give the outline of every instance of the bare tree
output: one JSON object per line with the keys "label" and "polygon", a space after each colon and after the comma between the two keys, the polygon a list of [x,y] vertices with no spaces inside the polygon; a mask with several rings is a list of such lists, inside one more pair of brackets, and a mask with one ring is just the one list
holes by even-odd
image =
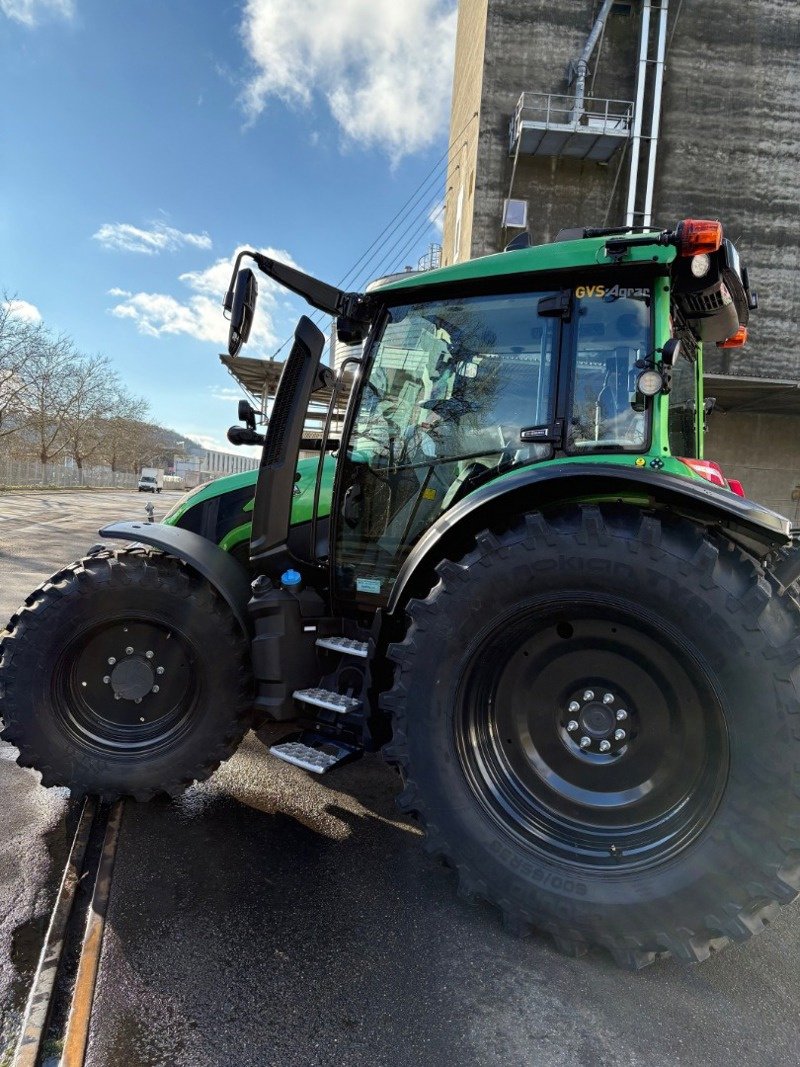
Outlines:
{"label": "bare tree", "polygon": [[72,457],[80,473],[81,482],[84,467],[88,462],[98,457],[103,447],[103,422],[113,410],[114,402],[121,388],[121,383],[108,358],[102,354],[91,357],[79,357],[75,362],[71,372],[71,395],[69,405],[63,413],[61,422],[63,438],[66,442],[66,451]]}
{"label": "bare tree", "polygon": [[63,334],[55,338],[42,330],[38,343],[29,351],[21,373],[26,381],[22,396],[25,426],[35,444],[38,459],[44,465],[67,452],[69,442],[64,433],[65,420],[73,408],[82,384],[75,378],[81,358],[70,338]]}
{"label": "bare tree", "polygon": [[[123,387],[118,387],[109,412],[102,421],[101,428],[102,441],[101,448],[102,459],[115,472],[123,470],[135,470],[136,459],[140,450],[138,440],[142,437],[149,409],[147,401],[130,393]],[[137,454],[135,459],[133,453]]]}
{"label": "bare tree", "polygon": [[16,299],[5,292],[0,305],[0,439],[18,432],[22,428],[24,409],[24,395],[27,383],[23,370],[32,350],[42,343],[43,327],[40,322],[32,322],[19,316],[16,306]]}

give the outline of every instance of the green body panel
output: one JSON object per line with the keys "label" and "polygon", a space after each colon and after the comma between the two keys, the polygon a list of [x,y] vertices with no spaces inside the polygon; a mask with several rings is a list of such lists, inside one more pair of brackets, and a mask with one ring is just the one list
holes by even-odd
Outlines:
{"label": "green body panel", "polygon": [[[259,468],[218,478],[191,491],[175,505],[162,521],[169,525],[179,525],[187,511],[211,499],[250,488],[254,495],[259,472]],[[298,460],[297,471],[300,477],[295,486],[291,520],[293,524],[307,523],[312,519],[315,489],[319,460],[315,458]],[[319,518],[330,514],[335,464],[335,460],[330,456],[326,456],[323,464],[319,505]],[[229,531],[219,543],[222,549],[229,551],[251,538],[251,522],[246,522]],[[242,507],[242,512],[251,512],[253,508],[253,499]]]}
{"label": "green body panel", "polygon": [[[373,292],[384,292],[416,288],[424,286],[496,278],[531,272],[545,273],[584,267],[588,270],[612,265],[614,261],[604,252],[608,237],[601,237],[542,245],[510,252],[503,252],[399,279],[376,284]],[[677,253],[673,246],[635,246],[627,250],[621,262],[622,267],[634,264],[660,264],[667,266],[675,260]],[[581,285],[581,278],[576,278],[574,284]]]}

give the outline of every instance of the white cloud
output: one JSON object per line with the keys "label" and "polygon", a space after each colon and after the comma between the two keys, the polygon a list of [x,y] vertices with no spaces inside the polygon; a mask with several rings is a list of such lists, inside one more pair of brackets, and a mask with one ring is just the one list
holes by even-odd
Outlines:
{"label": "white cloud", "polygon": [[[156,338],[168,335],[187,335],[201,341],[224,346],[227,342],[228,326],[222,311],[222,301],[229,284],[233,259],[241,249],[237,248],[229,258],[219,259],[204,270],[182,273],[178,279],[191,293],[178,297],[165,293],[139,292],[134,293],[115,288],[109,291],[110,295],[121,297],[120,301],[109,310],[116,317],[133,321],[141,334]],[[276,283],[259,275],[259,301],[248,347],[248,355],[271,355],[279,341],[273,320],[275,311],[283,309],[277,297],[283,292]],[[265,247],[261,252],[270,257],[297,266],[290,253]]]}
{"label": "white cloud", "polygon": [[65,18],[71,18],[74,13],[74,5],[73,0],[0,0],[0,12],[9,18],[29,27],[37,26],[41,16],[53,15]]}
{"label": "white cloud", "polygon": [[154,222],[148,230],[125,223],[104,224],[93,236],[104,248],[151,255],[166,251],[173,251],[185,246],[208,250],[213,246],[208,233],[196,234],[184,232],[160,222]]}
{"label": "white cloud", "polygon": [[42,316],[38,308],[33,304],[27,301],[16,298],[2,302],[2,307],[9,312],[11,316],[20,320],[32,323],[37,323],[42,320]]}
{"label": "white cloud", "polygon": [[270,97],[308,108],[316,92],[324,95],[333,116],[350,140],[385,148],[395,159],[425,147],[446,129],[452,78],[457,5],[454,0],[342,0],[294,0],[289,18],[284,0],[246,0],[241,28],[243,42],[257,69],[243,93],[244,108],[251,119],[261,113]]}
{"label": "white cloud", "polygon": [[245,394],[240,388],[234,387],[227,386],[223,387],[214,387],[210,390],[212,398],[227,403],[238,401],[245,398]]}

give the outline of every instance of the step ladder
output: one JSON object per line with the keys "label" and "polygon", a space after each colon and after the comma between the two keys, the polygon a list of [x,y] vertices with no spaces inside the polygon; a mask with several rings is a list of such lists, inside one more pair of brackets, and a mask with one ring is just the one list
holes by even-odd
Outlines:
{"label": "step ladder", "polygon": [[[360,696],[341,693],[330,687],[336,680],[337,670],[324,676],[319,686],[293,691],[294,700],[302,707],[311,709],[315,722],[313,728],[288,736],[270,747],[270,752],[279,759],[315,774],[322,774],[360,757],[364,750],[359,738],[363,721],[361,714],[364,704]],[[368,660],[370,650],[368,642],[337,635],[317,637],[316,646],[327,653],[340,653],[339,667],[345,666],[349,660]]]}

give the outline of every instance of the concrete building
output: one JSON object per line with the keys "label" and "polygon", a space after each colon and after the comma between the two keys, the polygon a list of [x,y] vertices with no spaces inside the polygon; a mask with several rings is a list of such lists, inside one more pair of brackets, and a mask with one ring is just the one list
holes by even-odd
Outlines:
{"label": "concrete building", "polygon": [[[553,239],[562,227],[614,225],[645,222],[651,143],[655,143],[651,211],[653,224],[666,227],[686,216],[720,218],[742,254],[761,302],[745,349],[706,352],[707,393],[718,397],[718,411],[711,416],[706,453],[743,482],[750,495],[787,514],[795,515],[793,493],[800,482],[800,350],[798,343],[800,188],[800,5],[796,0],[755,0],[734,4],[721,0],[641,0],[606,4],[596,0],[460,0],[442,260],[444,264],[499,251],[521,230],[504,224],[504,204],[527,214],[527,227],[536,243]],[[588,60],[582,108],[575,108],[582,55],[598,18],[606,13]],[[661,108],[654,108],[660,77],[662,81]],[[650,20],[642,51],[643,25]]]}

